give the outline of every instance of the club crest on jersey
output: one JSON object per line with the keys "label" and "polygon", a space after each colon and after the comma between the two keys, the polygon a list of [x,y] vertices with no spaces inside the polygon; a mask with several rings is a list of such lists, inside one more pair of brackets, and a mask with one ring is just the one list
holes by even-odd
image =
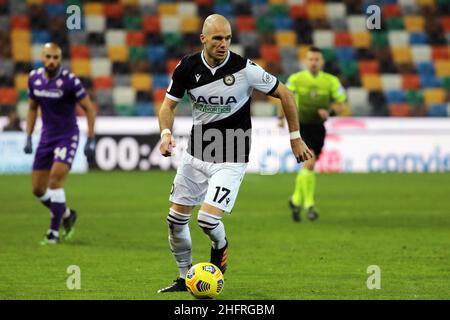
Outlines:
{"label": "club crest on jersey", "polygon": [[228,86],[230,86],[234,84],[235,82],[235,77],[232,75],[227,75],[223,78],[223,82]]}
{"label": "club crest on jersey", "polygon": [[58,79],[56,82],[56,84],[58,88],[62,86],[63,84],[63,80],[62,79]]}
{"label": "club crest on jersey", "polygon": [[272,82],[273,80],[273,75],[272,77],[269,73],[265,72],[264,71],[262,78],[263,82],[267,83],[268,84]]}

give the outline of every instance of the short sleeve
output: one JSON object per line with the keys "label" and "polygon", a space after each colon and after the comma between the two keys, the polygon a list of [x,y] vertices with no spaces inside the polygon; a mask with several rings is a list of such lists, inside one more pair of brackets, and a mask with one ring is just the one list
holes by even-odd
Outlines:
{"label": "short sleeve", "polygon": [[87,93],[85,89],[83,84],[79,78],[75,76],[72,77],[73,74],[70,74],[71,83],[73,87],[73,90],[75,98],[77,102],[81,100],[87,96]]}
{"label": "short sleeve", "polygon": [[286,84],[286,86],[289,90],[294,92],[296,91],[295,80],[295,74],[292,74],[292,75],[288,77]]}
{"label": "short sleeve", "polygon": [[169,85],[167,89],[166,96],[167,97],[172,100],[178,102],[183,98],[186,89],[185,85],[186,71],[185,72],[186,66],[186,60],[184,57],[178,64],[175,69],[173,73],[172,78]]}
{"label": "short sleeve", "polygon": [[33,82],[33,77],[36,72],[35,70],[34,70],[30,72],[28,79],[28,97],[33,100],[36,100],[36,97],[33,92],[33,87],[32,80]]}
{"label": "short sleeve", "polygon": [[344,88],[340,82],[336,77],[333,77],[332,80],[332,84],[331,93],[332,97],[335,102],[344,102],[347,98],[346,93]]}
{"label": "short sleeve", "polygon": [[278,79],[250,60],[247,61],[246,71],[248,82],[251,87],[268,95],[272,94],[276,89],[279,83]]}

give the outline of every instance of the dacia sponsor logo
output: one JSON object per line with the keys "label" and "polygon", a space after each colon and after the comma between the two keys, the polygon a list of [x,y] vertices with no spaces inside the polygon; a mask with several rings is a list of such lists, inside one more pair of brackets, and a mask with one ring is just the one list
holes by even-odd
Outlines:
{"label": "dacia sponsor logo", "polygon": [[207,113],[231,113],[231,103],[237,103],[237,99],[233,96],[226,97],[220,96],[210,96],[206,98],[202,96],[196,97],[190,94],[190,96],[193,102],[193,107],[200,111]]}
{"label": "dacia sponsor logo", "polygon": [[38,97],[53,98],[61,98],[63,95],[63,91],[58,89],[42,90],[34,89],[33,92],[34,95]]}

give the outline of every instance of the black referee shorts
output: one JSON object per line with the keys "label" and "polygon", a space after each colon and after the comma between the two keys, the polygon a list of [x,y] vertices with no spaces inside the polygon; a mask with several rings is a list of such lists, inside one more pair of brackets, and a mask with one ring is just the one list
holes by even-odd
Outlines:
{"label": "black referee shorts", "polygon": [[300,131],[302,138],[310,149],[314,151],[316,158],[318,158],[322,150],[324,143],[326,132],[324,124],[300,124]]}

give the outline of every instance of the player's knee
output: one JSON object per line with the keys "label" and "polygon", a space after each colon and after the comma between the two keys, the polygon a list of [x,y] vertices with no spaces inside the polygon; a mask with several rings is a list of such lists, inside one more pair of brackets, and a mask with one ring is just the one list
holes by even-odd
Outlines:
{"label": "player's knee", "polygon": [[221,223],[221,217],[216,215],[211,214],[204,211],[199,211],[198,217],[197,220],[198,224],[203,231],[208,234],[209,233],[213,230],[217,228]]}
{"label": "player's knee", "polygon": [[190,218],[190,214],[185,214],[177,211],[171,208],[167,217],[167,221],[171,236],[172,235],[181,233],[185,230],[188,229],[188,223]]}
{"label": "player's knee", "polygon": [[64,177],[58,174],[51,174],[49,178],[49,187],[50,189],[54,189],[63,188],[64,181]]}
{"label": "player's knee", "polygon": [[38,197],[42,197],[45,193],[46,192],[46,188],[44,188],[40,186],[33,186],[32,188],[32,192],[34,196]]}

